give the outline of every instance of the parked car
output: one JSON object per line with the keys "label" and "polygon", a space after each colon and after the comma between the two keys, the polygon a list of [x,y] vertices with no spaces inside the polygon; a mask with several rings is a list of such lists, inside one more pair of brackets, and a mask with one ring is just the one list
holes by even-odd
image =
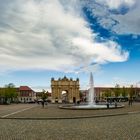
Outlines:
{"label": "parked car", "polygon": [[28,103],[35,103],[35,101],[28,101]]}

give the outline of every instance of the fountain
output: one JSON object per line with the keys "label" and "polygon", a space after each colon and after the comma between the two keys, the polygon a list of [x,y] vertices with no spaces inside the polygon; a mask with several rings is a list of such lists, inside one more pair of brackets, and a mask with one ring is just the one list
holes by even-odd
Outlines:
{"label": "fountain", "polygon": [[92,73],[90,73],[90,80],[89,84],[90,86],[88,98],[88,104],[92,106],[92,105],[96,105],[95,104],[94,96],[95,98],[94,94],[94,90],[93,77]]}
{"label": "fountain", "polygon": [[88,102],[87,104],[75,105],[67,105],[59,106],[59,108],[66,109],[80,109],[78,110],[83,109],[83,110],[86,109],[84,110],[90,109],[94,110],[95,109],[107,109],[111,108],[109,109],[117,108],[121,108],[125,106],[123,105],[118,104],[114,103],[110,104],[108,102],[106,103],[95,103],[95,99],[94,86],[94,82],[92,72],[90,74],[90,78],[89,87],[90,85],[88,97]]}

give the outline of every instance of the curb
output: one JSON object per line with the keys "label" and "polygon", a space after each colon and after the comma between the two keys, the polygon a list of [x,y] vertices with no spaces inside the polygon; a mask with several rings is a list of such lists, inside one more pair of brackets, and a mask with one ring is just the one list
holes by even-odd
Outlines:
{"label": "curb", "polygon": [[70,119],[77,119],[92,118],[107,117],[115,116],[130,115],[135,114],[139,114],[140,112],[140,111],[136,111],[134,112],[129,112],[123,113],[111,114],[97,115],[87,116],[83,116],[69,117],[42,117],[38,118],[32,117],[28,118],[30,117],[0,117],[0,120],[3,119],[7,120],[5,119],[18,120],[55,120]]}

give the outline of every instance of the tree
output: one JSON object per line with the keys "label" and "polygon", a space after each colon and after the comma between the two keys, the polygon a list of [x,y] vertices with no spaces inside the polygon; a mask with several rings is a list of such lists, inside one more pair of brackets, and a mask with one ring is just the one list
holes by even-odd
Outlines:
{"label": "tree", "polygon": [[42,100],[48,99],[47,98],[48,96],[45,90],[43,88],[42,93],[42,98],[41,96]]}
{"label": "tree", "polygon": [[79,93],[80,99],[84,98],[83,97],[83,94],[80,90]]}
{"label": "tree", "polygon": [[133,86],[132,84],[129,90],[129,95],[131,99],[134,95],[135,93]]}
{"label": "tree", "polygon": [[105,97],[111,97],[111,89],[106,89],[104,92]]}
{"label": "tree", "polygon": [[4,88],[0,88],[0,103],[3,104],[4,103],[5,93],[5,89]]}
{"label": "tree", "polygon": [[4,88],[0,88],[0,97],[4,97],[5,89]]}
{"label": "tree", "polygon": [[121,92],[121,90],[119,84],[116,84],[115,88],[114,89],[115,97],[116,97],[120,96]]}
{"label": "tree", "polygon": [[126,97],[127,95],[127,90],[123,85],[122,91],[121,92],[123,97]]}
{"label": "tree", "polygon": [[12,83],[7,84],[9,85],[5,85],[4,90],[5,90],[4,93],[5,102],[6,104],[9,99],[11,103],[12,100],[13,102],[13,98],[17,98],[18,95],[16,91],[15,85]]}

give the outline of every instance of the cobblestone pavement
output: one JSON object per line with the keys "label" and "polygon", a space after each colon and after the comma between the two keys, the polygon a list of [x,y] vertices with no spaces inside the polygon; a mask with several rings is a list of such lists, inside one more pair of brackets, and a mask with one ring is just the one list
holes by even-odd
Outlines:
{"label": "cobblestone pavement", "polygon": [[44,118],[55,117],[70,117],[85,116],[102,115],[107,114],[111,114],[124,113],[128,112],[139,111],[140,113],[140,103],[134,103],[132,107],[129,107],[127,103],[125,103],[125,108],[115,109],[98,110],[73,110],[59,109],[57,104],[50,104],[46,106],[45,105],[45,109],[44,107],[43,109],[41,105],[37,105],[36,107],[19,113],[13,115],[7,116],[10,117],[20,117],[35,118],[39,118],[46,117]]}
{"label": "cobblestone pavement", "polygon": [[138,113],[139,114],[134,114],[121,116],[117,116],[103,117],[95,118],[73,119],[49,120],[12,120],[8,119],[6,120],[0,119],[0,140],[140,140],[140,114]]}
{"label": "cobblestone pavement", "polygon": [[[20,119],[0,119],[0,140],[85,140],[89,139],[90,140],[140,140],[140,113],[132,114],[120,116],[116,116],[100,117],[94,118],[72,119],[46,120]],[[6,106],[0,106],[0,117],[14,112],[18,113],[12,115],[12,114],[6,117],[24,117],[31,118],[36,117],[34,118],[51,117],[71,117],[78,116],[99,115],[108,114],[121,113],[137,111],[138,113],[140,110],[140,103],[134,103],[132,107],[129,107],[125,102],[125,108],[120,109],[98,110],[71,110],[59,109],[57,105],[49,104],[43,108],[39,105],[33,104],[34,105],[26,104],[22,104]],[[24,110],[25,108],[35,107],[28,110]],[[23,110],[21,113],[16,111]]]}
{"label": "cobblestone pavement", "polygon": [[12,113],[26,109],[31,108],[37,105],[31,104],[12,104],[10,105],[0,105],[0,117],[4,116],[8,114]]}

